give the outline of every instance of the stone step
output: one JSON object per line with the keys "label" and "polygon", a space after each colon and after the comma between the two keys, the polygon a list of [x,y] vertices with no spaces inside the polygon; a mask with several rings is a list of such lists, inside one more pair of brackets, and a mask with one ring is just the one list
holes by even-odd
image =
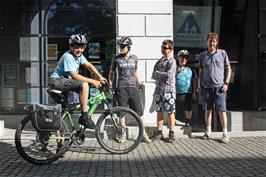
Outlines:
{"label": "stone step", "polygon": [[4,124],[4,120],[0,120],[0,136],[1,138],[4,134],[5,127]]}

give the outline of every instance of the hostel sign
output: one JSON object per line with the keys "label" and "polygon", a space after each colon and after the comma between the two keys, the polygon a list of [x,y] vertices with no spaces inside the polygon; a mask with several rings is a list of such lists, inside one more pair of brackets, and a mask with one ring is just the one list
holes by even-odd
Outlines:
{"label": "hostel sign", "polygon": [[[212,12],[212,8],[210,7],[185,6],[174,6],[174,35],[175,45],[178,47],[186,47],[205,48],[206,46],[206,39],[207,35],[211,30]],[[216,24],[214,29],[217,29],[214,31],[218,32],[219,27],[220,21],[220,15],[219,17],[220,11],[218,7],[217,7],[215,11],[216,12],[215,19]]]}

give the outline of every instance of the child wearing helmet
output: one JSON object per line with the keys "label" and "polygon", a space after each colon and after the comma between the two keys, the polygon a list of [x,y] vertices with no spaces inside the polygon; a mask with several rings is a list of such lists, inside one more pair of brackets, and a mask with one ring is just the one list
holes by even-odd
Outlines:
{"label": "child wearing helmet", "polygon": [[[52,74],[48,80],[48,85],[49,89],[54,89],[64,91],[62,92],[74,91],[78,93],[80,97],[81,109],[81,115],[79,119],[79,123],[87,127],[87,128],[94,129],[95,125],[91,118],[88,118],[87,111],[87,106],[89,90],[89,84],[90,84],[98,88],[101,87],[100,80],[106,80],[102,76],[93,65],[89,62],[87,60],[83,55],[84,50],[86,47],[87,41],[84,35],[78,34],[72,34],[69,39],[69,44],[70,50],[66,51],[60,59],[57,66]],[[94,80],[81,75],[78,73],[79,67],[82,65],[87,69],[94,73],[98,77],[100,81]]]}
{"label": "child wearing helmet", "polygon": [[[187,64],[189,57],[189,52],[186,50],[180,50],[177,55],[176,61],[177,59],[176,78],[176,108],[179,108],[185,112],[185,125],[191,125],[192,109],[192,99],[196,101],[197,95],[197,81],[196,72],[188,67]],[[176,111],[176,119],[178,119],[178,115]]]}

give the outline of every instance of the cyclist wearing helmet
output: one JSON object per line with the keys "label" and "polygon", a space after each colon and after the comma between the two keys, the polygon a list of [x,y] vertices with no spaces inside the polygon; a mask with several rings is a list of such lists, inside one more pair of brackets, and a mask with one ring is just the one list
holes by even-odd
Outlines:
{"label": "cyclist wearing helmet", "polygon": [[[182,111],[185,110],[185,118],[186,116],[185,124],[187,125],[191,125],[192,109],[192,99],[196,101],[197,95],[197,81],[196,72],[188,67],[187,64],[189,57],[189,52],[186,50],[180,50],[177,55],[176,61],[177,59],[176,79],[176,108],[181,108]],[[176,120],[178,116],[176,111]]]}
{"label": "cyclist wearing helmet", "polygon": [[[56,89],[64,92],[73,91],[78,92],[81,105],[81,115],[79,119],[79,124],[86,126],[87,128],[94,129],[95,125],[91,118],[88,118],[87,111],[87,106],[89,90],[89,83],[97,88],[101,87],[100,80],[105,80],[102,76],[92,64],[86,60],[86,59],[83,55],[84,50],[86,47],[87,41],[84,35],[78,34],[74,34],[70,36],[69,41],[70,50],[64,53],[62,57],[61,57],[55,70],[50,77],[48,81],[48,85],[50,89]],[[91,79],[81,75],[78,73],[79,67],[82,65],[96,75],[97,75],[100,81],[96,80]]]}
{"label": "cyclist wearing helmet", "polygon": [[[113,86],[113,90],[115,90],[114,96],[119,106],[128,106],[138,114],[143,121],[143,106],[141,103],[139,92],[139,87],[141,83],[138,67],[138,60],[137,56],[130,54],[130,51],[132,43],[131,39],[128,37],[121,37],[117,42],[119,49],[119,53],[112,61],[109,76],[109,83]],[[148,143],[151,141],[146,133],[144,131],[144,141]],[[121,119],[121,125],[126,126],[124,120],[125,119]],[[121,142],[125,141],[125,137],[121,137],[123,138],[117,140]]]}

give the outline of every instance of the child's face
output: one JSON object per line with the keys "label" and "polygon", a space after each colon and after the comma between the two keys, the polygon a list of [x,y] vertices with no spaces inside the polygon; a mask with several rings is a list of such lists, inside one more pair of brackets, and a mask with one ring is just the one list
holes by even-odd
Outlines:
{"label": "child's face", "polygon": [[75,56],[79,57],[83,54],[84,50],[86,47],[85,45],[76,45],[72,47],[71,47],[73,52]]}
{"label": "child's face", "polygon": [[179,56],[178,59],[178,63],[180,67],[182,67],[186,65],[188,60],[188,56]]}
{"label": "child's face", "polygon": [[171,46],[166,45],[162,45],[161,47],[161,51],[164,56],[169,56],[171,54],[172,50],[170,47]]}

